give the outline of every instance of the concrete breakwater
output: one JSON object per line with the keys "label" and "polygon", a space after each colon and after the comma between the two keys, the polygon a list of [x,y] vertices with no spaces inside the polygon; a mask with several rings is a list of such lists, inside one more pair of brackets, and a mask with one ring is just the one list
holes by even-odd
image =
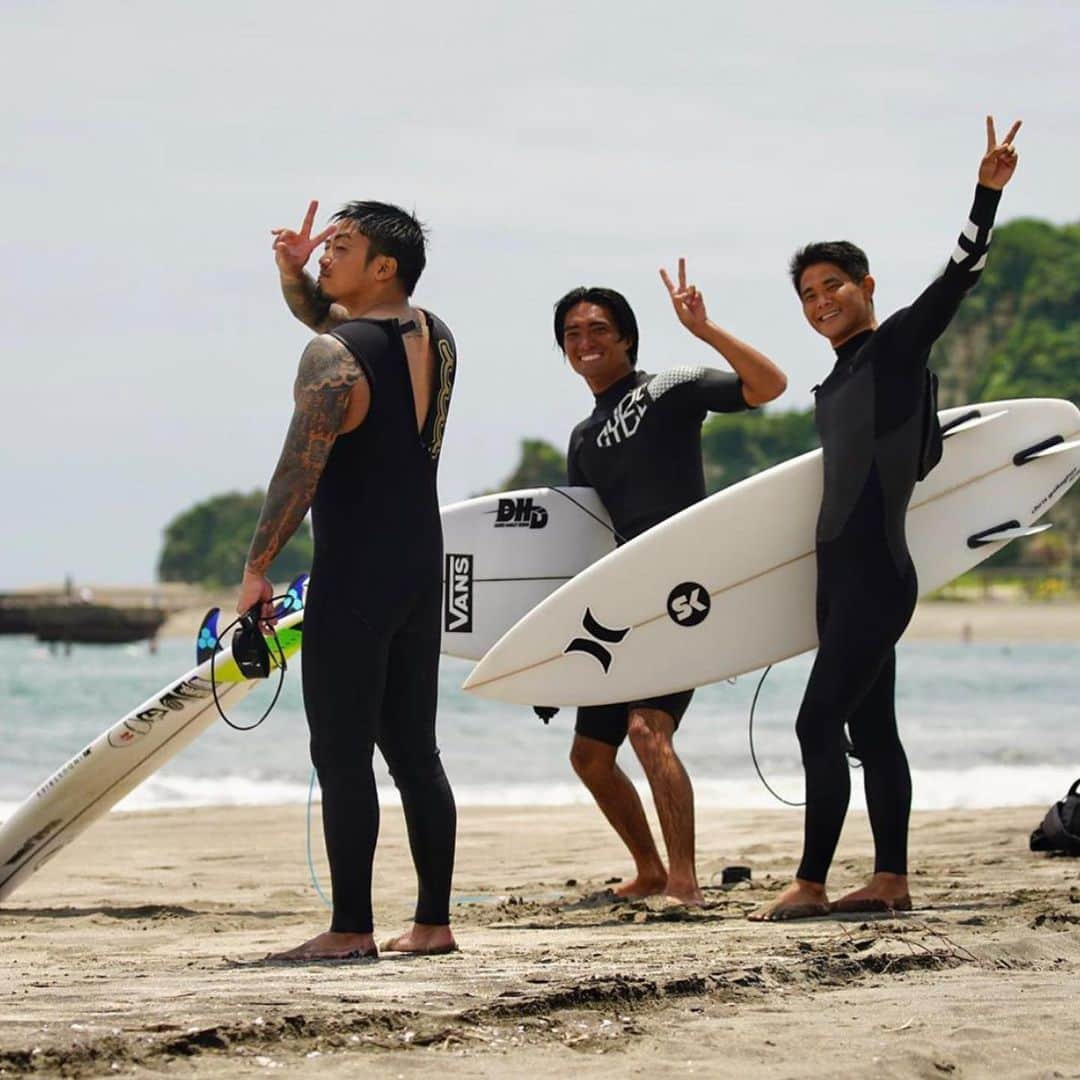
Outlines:
{"label": "concrete breakwater", "polygon": [[153,639],[172,613],[201,604],[206,594],[199,587],[173,583],[146,587],[107,587],[77,586],[69,582],[60,587],[23,590],[0,594],[0,634],[30,634],[46,644],[118,644]]}

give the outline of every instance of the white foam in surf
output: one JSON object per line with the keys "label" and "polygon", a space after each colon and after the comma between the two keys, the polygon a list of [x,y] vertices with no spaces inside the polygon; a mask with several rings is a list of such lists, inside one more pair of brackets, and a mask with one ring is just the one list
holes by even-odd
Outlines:
{"label": "white foam in surf", "polygon": [[[971,809],[1010,806],[1044,806],[1062,797],[1072,780],[1080,775],[1080,762],[1058,766],[983,766],[966,770],[916,770],[913,775],[915,810]],[[239,776],[216,778],[159,775],[151,778],[116,806],[121,811],[210,806],[245,806],[304,804],[308,799],[308,785],[284,780],[262,780]],[[458,806],[552,806],[591,805],[591,796],[581,784],[569,779],[564,783],[485,785],[455,785],[455,795]],[[780,806],[753,776],[735,779],[694,778],[696,803],[701,808],[774,809]],[[803,783],[801,774],[769,774],[769,783],[783,796],[796,802],[802,798]],[[860,772],[852,770],[852,809],[865,808]],[[378,789],[383,806],[400,805],[397,791],[391,786]],[[19,804],[0,801],[0,820],[6,819]],[[637,783],[644,799],[650,798],[646,784]],[[320,799],[317,784],[314,799]]]}

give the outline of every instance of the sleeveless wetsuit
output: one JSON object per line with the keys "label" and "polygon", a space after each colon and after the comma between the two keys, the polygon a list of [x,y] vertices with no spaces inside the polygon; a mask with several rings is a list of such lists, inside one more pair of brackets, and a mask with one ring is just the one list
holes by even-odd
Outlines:
{"label": "sleeveless wetsuit", "polygon": [[834,369],[816,390],[816,421],[823,449],[824,489],[817,527],[817,620],[819,647],[796,724],[806,776],[805,846],[797,877],[824,884],[851,795],[844,726],[848,727],[854,754],[861,762],[876,855],[875,871],[905,874],[912,780],[898,733],[895,712],[895,646],[911,618],[917,597],[917,577],[906,543],[905,516],[917,476],[923,442],[926,369],[932,344],[943,332],[984,266],[1000,193],[980,186],[957,248],[943,273],[908,307],[895,313],[875,330],[866,330],[838,348]]}
{"label": "sleeveless wetsuit", "polygon": [[456,822],[454,799],[437,750],[435,731],[441,607],[442,537],[435,476],[454,376],[455,358],[452,337],[440,320],[428,315],[437,374],[424,430],[418,433],[414,395],[402,338],[396,320],[356,319],[333,330],[364,371],[371,393],[370,409],[362,425],[336,439],[317,487],[312,508],[314,556],[304,618],[303,691],[311,738],[311,755],[321,783],[324,830],[333,886],[332,931],[361,933],[372,931],[371,870],[379,823],[379,808],[372,765],[373,749],[377,744],[400,792],[419,886],[415,921],[435,925],[448,924]]}
{"label": "sleeveless wetsuit", "polygon": [[[593,486],[611,516],[619,544],[631,539],[705,497],[705,486],[700,430],[707,412],[733,412],[747,409],[740,379],[733,374],[702,367],[679,367],[654,376],[635,370],[597,396],[593,413],[572,430],[567,456],[569,485]],[[672,717],[677,727],[694,693],[689,690],[641,701],[578,708],[575,732],[617,747],[626,738],[629,712],[634,707],[660,709]]]}

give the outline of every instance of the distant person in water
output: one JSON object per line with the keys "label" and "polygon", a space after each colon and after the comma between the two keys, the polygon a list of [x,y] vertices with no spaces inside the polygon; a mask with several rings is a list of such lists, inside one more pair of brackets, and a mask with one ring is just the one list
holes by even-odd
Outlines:
{"label": "distant person in water", "polygon": [[[335,225],[312,239],[313,203],[300,231],[278,230],[274,250],[291,310],[320,333],[305,348],[294,387],[294,412],[249,551],[237,607],[242,613],[259,604],[263,618],[271,615],[268,567],[311,508],[315,555],[304,615],[303,690],[314,764],[320,779],[325,837],[332,878],[333,908],[330,929],[277,958],[298,961],[376,956],[370,883],[380,815],[372,759],[378,745],[400,792],[419,886],[413,927],[381,946],[386,951],[433,954],[456,948],[449,924],[449,899],[455,846],[456,806],[437,748],[435,732],[441,617],[442,535],[435,480],[456,366],[453,338],[442,320],[409,301],[425,263],[425,231],[413,215],[388,203],[354,202],[338,211]],[[325,241],[317,284],[302,269],[316,246]]]}
{"label": "distant person in water", "polygon": [[[874,303],[875,282],[865,253],[847,241],[810,244],[795,255],[789,271],[807,321],[835,349],[835,365],[816,391],[815,417],[823,449],[824,487],[816,534],[818,650],[796,723],[806,778],[804,852],[793,883],[751,919],[790,919],[842,912],[910,910],[907,853],[912,780],[895,717],[895,646],[911,618],[919,589],[905,534],[906,513],[923,457],[932,418],[928,416],[927,367],[930,351],[984,268],[1000,194],[1015,172],[1018,158],[1013,144],[1020,122],[998,143],[992,118],[986,117],[986,144],[971,212],[944,272],[912,303],[878,324]],[[850,787],[845,724],[853,756],[860,761],[876,855],[871,883],[829,905],[825,883],[848,807]]]}
{"label": "distant person in water", "polygon": [[[593,412],[572,431],[567,457],[569,485],[593,486],[611,516],[619,544],[631,539],[706,496],[700,434],[707,412],[737,412],[774,400],[787,387],[784,373],[764,355],[744,344],[708,318],[703,295],[687,281],[685,260],[679,260],[676,284],[663,269],[660,274],[682,326],[725,358],[731,371],[697,366],[674,367],[653,375],[637,369],[639,336],[636,318],[626,299],[612,288],[574,288],[556,303],[554,336],[573,370],[581,376],[595,400]],[[634,877],[615,891],[625,897],[663,894],[691,904],[703,900],[696,873],[694,810],[692,784],[672,741],[693,694],[690,689],[654,698],[578,708],[570,762],[635,861]],[[652,792],[667,851],[667,866],[660,855],[635,787],[616,762],[617,751],[627,737],[641,763]]]}

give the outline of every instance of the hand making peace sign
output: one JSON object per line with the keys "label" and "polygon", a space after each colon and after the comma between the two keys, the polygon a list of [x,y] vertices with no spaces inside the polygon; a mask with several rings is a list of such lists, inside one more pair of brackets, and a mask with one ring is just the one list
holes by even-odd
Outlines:
{"label": "hand making peace sign", "polygon": [[681,256],[678,261],[678,286],[674,285],[665,268],[661,268],[659,273],[668,291],[676,314],[682,324],[694,334],[700,336],[707,324],[708,319],[703,296],[694,285],[686,285],[686,260]]}
{"label": "hand making peace sign", "polygon": [[1018,155],[1012,143],[1023,121],[1015,121],[1001,144],[997,143],[994,121],[991,116],[986,116],[987,145],[986,152],[980,164],[978,179],[983,186],[1000,191],[1012,177],[1018,161]]}
{"label": "hand making peace sign", "polygon": [[272,230],[275,260],[281,272],[292,277],[299,277],[312,253],[318,247],[336,231],[337,225],[330,225],[315,237],[311,238],[311,231],[319,203],[314,200],[310,203],[299,232],[281,228]]}

